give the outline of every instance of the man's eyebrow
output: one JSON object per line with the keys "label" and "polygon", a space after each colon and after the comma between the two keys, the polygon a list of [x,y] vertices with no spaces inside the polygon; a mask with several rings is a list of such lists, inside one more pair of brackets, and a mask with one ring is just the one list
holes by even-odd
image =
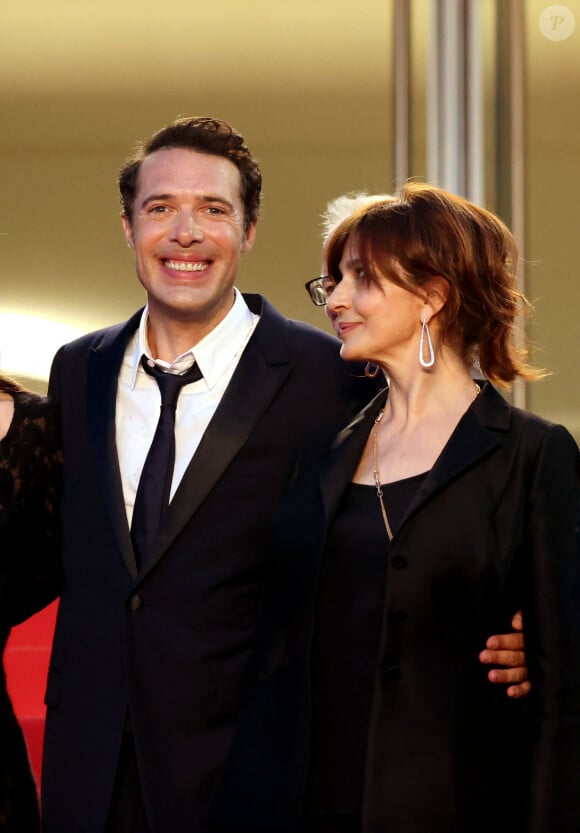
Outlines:
{"label": "man's eyebrow", "polygon": [[166,193],[162,194],[154,194],[147,197],[143,200],[140,206],[141,209],[145,208],[149,203],[159,201],[166,201],[171,198],[171,194]]}
{"label": "man's eyebrow", "polygon": [[[209,194],[207,195],[200,195],[196,197],[197,201],[203,203],[207,202],[220,204],[226,207],[232,211],[235,211],[234,206],[230,201],[223,197],[216,195]],[[170,200],[175,196],[169,193],[162,193],[160,194],[153,194],[146,197],[141,203],[140,208],[143,209],[153,202],[161,202]]]}

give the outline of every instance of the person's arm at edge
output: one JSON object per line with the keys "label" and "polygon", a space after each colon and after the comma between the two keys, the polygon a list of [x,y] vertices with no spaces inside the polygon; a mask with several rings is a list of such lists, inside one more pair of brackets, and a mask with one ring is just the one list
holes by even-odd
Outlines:
{"label": "person's arm at edge", "polygon": [[526,696],[531,690],[531,684],[528,678],[528,672],[524,647],[523,626],[521,611],[517,611],[512,618],[513,633],[490,636],[486,642],[486,647],[479,655],[480,663],[503,667],[499,668],[494,667],[488,673],[488,678],[491,683],[507,684],[506,695],[514,699]]}

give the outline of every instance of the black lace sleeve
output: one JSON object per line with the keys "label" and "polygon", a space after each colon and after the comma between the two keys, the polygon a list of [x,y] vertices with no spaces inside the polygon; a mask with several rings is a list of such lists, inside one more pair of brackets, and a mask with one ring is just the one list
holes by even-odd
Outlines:
{"label": "black lace sleeve", "polygon": [[0,618],[10,626],[22,621],[48,604],[59,595],[62,575],[60,555],[59,505],[62,471],[62,456],[59,421],[56,410],[46,398],[24,392],[15,394],[15,412],[9,431],[0,443]]}

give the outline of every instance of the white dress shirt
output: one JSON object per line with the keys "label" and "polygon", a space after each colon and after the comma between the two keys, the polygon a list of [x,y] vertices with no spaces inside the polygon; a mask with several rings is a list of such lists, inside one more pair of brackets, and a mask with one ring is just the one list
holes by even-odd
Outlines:
{"label": "white dress shirt", "polygon": [[[239,360],[259,320],[259,316],[252,313],[240,293],[236,288],[234,304],[223,320],[206,336],[192,348],[169,363],[156,359],[158,365],[172,372],[180,373],[191,366],[193,355],[204,377],[182,388],[176,409],[175,432],[176,447],[173,477],[170,495],[171,500],[232,377]],[[136,493],[142,468],[155,432],[160,410],[160,393],[156,381],[143,370],[140,358],[144,355],[151,358],[147,337],[148,308],[145,307],[138,330],[128,344],[119,374],[116,404],[116,442],[128,523],[131,524]]]}

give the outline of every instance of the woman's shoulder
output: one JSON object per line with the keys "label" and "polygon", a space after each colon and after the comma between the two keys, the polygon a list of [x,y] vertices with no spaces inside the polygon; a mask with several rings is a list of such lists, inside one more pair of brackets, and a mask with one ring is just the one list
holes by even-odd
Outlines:
{"label": "woman's shoulder", "polygon": [[569,429],[564,425],[539,414],[533,411],[511,405],[509,405],[512,421],[523,429],[538,436],[542,436],[550,433],[559,434],[570,434]]}
{"label": "woman's shoulder", "polygon": [[[548,434],[572,436],[567,428],[562,424],[553,421],[532,411],[511,404],[506,396],[487,381],[481,387],[482,396],[476,398],[474,405],[484,417],[494,416],[497,423],[512,430],[525,433],[540,440]],[[478,408],[482,404],[483,410]]]}
{"label": "woman's shoulder", "polygon": [[22,419],[26,418],[35,420],[45,418],[55,414],[56,410],[55,406],[49,398],[45,395],[31,391],[26,390],[23,390],[12,393],[15,405],[15,417]]}
{"label": "woman's shoulder", "polygon": [[42,408],[49,402],[48,397],[39,393],[28,390],[19,390],[11,393],[11,395],[17,404],[22,408]]}
{"label": "woman's shoulder", "polygon": [[22,390],[13,393],[14,403],[14,416],[8,433],[5,438],[7,442],[11,440],[24,445],[55,447],[59,445],[60,422],[57,408],[47,396],[34,392]]}
{"label": "woman's shoulder", "polygon": [[553,454],[559,449],[566,454],[578,459],[580,452],[577,442],[568,428],[563,424],[553,421],[534,412],[510,405],[512,427],[517,431],[520,436],[523,447],[535,454],[542,451]]}

